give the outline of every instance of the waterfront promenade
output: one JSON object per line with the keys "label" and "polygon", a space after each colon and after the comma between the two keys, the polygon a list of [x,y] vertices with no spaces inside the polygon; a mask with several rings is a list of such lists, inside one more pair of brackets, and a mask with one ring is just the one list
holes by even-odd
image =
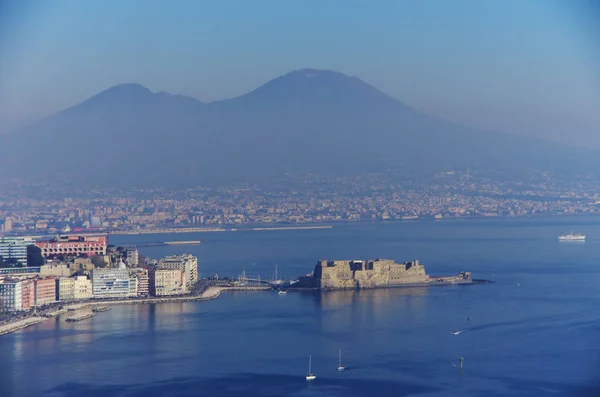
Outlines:
{"label": "waterfront promenade", "polygon": [[94,300],[68,305],[64,305],[62,309],[50,312],[43,315],[33,315],[22,318],[0,325],[0,336],[6,334],[17,331],[32,325],[40,323],[48,319],[67,312],[72,311],[100,306],[131,304],[152,304],[165,303],[188,302],[205,301],[217,299],[223,291],[267,291],[273,289],[270,287],[232,287],[210,286],[201,294],[192,296],[188,295],[184,296],[155,297],[143,298],[134,298],[114,300]]}

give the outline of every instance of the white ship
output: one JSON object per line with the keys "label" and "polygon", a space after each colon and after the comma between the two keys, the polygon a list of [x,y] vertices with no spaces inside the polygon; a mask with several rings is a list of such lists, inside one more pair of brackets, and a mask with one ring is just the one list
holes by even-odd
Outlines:
{"label": "white ship", "polygon": [[574,234],[571,232],[568,234],[564,235],[560,235],[558,238],[558,240],[563,241],[583,241],[585,240],[585,236],[580,234]]}

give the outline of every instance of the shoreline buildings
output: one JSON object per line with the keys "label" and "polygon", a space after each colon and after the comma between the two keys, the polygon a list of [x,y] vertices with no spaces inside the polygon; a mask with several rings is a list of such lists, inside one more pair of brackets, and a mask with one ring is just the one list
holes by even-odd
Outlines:
{"label": "shoreline buildings", "polygon": [[0,312],[12,312],[29,310],[36,306],[42,306],[57,302],[78,301],[90,299],[130,298],[135,297],[184,295],[190,292],[198,280],[197,257],[185,254],[166,257],[155,263],[154,268],[128,268],[121,259],[114,267],[96,268],[88,258],[78,258],[68,263],[51,263],[38,267],[15,267],[0,269]]}
{"label": "shoreline buildings", "polygon": [[30,245],[34,245],[33,239],[28,237],[0,237],[0,256],[5,261],[12,259],[16,260],[17,264],[20,266],[27,266],[27,247]]}
{"label": "shoreline buildings", "polygon": [[57,236],[48,241],[43,241],[35,242],[35,245],[41,249],[43,258],[51,258],[61,256],[92,256],[97,255],[101,256],[106,255],[107,244],[106,243],[106,236],[88,236],[69,235],[65,236]]}
{"label": "shoreline buildings", "polygon": [[130,282],[129,271],[123,262],[120,261],[117,268],[97,268],[92,271],[92,294],[94,298],[125,298],[129,296],[130,288]]}
{"label": "shoreline buildings", "polygon": [[198,267],[197,258],[189,254],[168,256],[161,259],[158,263],[158,268],[163,269],[177,269],[182,271],[184,275],[186,288],[189,289],[198,281]]}

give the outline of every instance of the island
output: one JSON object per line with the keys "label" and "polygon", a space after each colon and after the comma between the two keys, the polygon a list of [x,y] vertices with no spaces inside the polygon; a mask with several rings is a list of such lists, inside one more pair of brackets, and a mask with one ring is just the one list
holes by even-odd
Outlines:
{"label": "island", "polygon": [[326,290],[382,288],[413,286],[444,285],[457,284],[470,284],[488,281],[471,279],[471,272],[461,272],[454,276],[434,277],[427,274],[423,265],[417,260],[399,263],[389,259],[376,259],[374,260],[319,260],[312,274],[301,276],[296,284],[289,289],[303,289]]}

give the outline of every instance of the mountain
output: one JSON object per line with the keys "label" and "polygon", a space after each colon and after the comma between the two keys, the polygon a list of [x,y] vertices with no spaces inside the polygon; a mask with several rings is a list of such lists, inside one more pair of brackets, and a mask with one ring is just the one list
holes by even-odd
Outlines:
{"label": "mountain", "polygon": [[11,176],[31,176],[47,178],[67,177],[100,185],[133,186],[185,186],[266,180],[290,172],[306,172],[342,174],[392,170],[410,175],[466,168],[519,173],[523,168],[566,173],[599,169],[595,153],[525,137],[472,129],[426,115],[400,102],[357,78],[326,70],[302,69],[281,76],[248,93],[232,99],[205,104],[189,97],[152,92],[139,84],[124,84],[113,87],[3,139],[5,143],[0,149],[0,165],[11,169]]}

